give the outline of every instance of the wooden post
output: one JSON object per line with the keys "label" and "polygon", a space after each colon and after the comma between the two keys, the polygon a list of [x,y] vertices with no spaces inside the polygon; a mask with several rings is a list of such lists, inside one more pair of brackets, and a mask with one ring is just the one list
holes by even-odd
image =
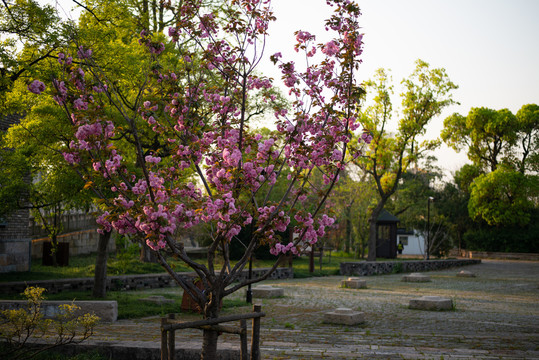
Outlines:
{"label": "wooden post", "polygon": [[[166,360],[175,360],[176,355],[175,346],[175,330],[170,330],[168,333],[168,359]],[[172,313],[173,314],[168,314],[168,319],[174,320],[176,316]]]}
{"label": "wooden post", "polygon": [[247,320],[244,319],[240,320],[240,322],[241,333],[240,334],[240,346],[241,344],[240,352],[240,356],[241,360],[248,360],[248,356],[249,356],[248,352],[247,343],[247,330],[246,321]]}
{"label": "wooden post", "polygon": [[[252,319],[252,328],[251,349],[251,360],[260,360],[260,319],[261,318],[257,317]],[[261,312],[261,305],[255,304],[253,307],[253,312]]]}
{"label": "wooden post", "polygon": [[161,318],[161,360],[168,360],[168,355],[167,334],[167,330],[164,329],[164,326],[167,325],[167,319],[165,318]]}

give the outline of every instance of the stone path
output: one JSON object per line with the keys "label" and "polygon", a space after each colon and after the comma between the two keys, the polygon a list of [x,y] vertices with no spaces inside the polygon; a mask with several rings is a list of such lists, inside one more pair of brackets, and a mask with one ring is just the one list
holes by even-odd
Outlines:
{"label": "stone path", "polygon": [[[339,288],[344,276],[270,281],[264,283],[285,289],[285,297],[275,299],[255,299],[267,314],[262,320],[262,359],[530,359],[539,359],[539,262],[508,262],[487,260],[479,265],[467,266],[465,270],[474,271],[476,278],[456,277],[461,268],[428,273],[432,281],[427,283],[409,283],[400,281],[403,274],[366,277],[368,289]],[[159,343],[159,319],[154,317],[136,320],[122,320],[112,324],[100,325],[92,341],[143,342]],[[323,313],[339,307],[345,307],[365,312],[365,324],[352,326],[342,326],[323,323]],[[439,312],[414,310],[408,308],[409,300],[426,295],[452,298],[456,306],[456,310]],[[175,335],[178,346],[200,343],[201,333],[196,330],[187,330]],[[239,347],[237,337],[223,334],[220,338],[223,348]],[[181,291],[174,289],[147,290],[148,295],[163,294],[176,291],[180,297]],[[226,313],[250,312],[251,307],[229,309]],[[197,316],[180,314],[185,321],[194,320]],[[245,296],[242,292],[233,295],[237,298]]]}

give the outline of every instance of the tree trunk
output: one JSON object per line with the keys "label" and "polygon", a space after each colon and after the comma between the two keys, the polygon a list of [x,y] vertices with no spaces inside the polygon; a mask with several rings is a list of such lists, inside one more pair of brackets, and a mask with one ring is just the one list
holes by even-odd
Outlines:
{"label": "tree trunk", "polygon": [[218,335],[219,335],[217,331],[209,330],[204,329],[203,332],[203,340],[201,356],[201,360],[210,360],[217,359],[217,349]]}
{"label": "tree trunk", "polygon": [[[217,347],[219,332],[207,329],[203,329],[203,340],[201,356],[201,360],[212,360],[217,359]],[[213,293],[211,297],[212,298],[205,309],[205,319],[217,318],[219,315],[220,301],[221,301],[220,297]]]}
{"label": "tree trunk", "polygon": [[111,231],[99,235],[95,268],[94,282],[93,291],[92,293],[94,297],[101,298],[105,298],[106,296],[107,260],[108,256],[107,249],[109,241],[111,236]]}
{"label": "tree trunk", "polygon": [[346,207],[346,235],[345,248],[345,252],[348,253],[351,251],[352,245],[352,240],[351,242],[352,237],[350,213],[351,213],[350,207]]}
{"label": "tree trunk", "polygon": [[377,218],[378,214],[375,214],[374,211],[373,212],[369,219],[369,227],[368,248],[368,252],[367,261],[376,261],[376,253],[377,239],[376,226]]}
{"label": "tree trunk", "polygon": [[52,263],[53,267],[57,267],[58,265],[57,259],[58,245],[57,235],[55,234],[54,233],[51,237],[51,249]]}
{"label": "tree trunk", "polygon": [[142,246],[140,250],[140,261],[146,263],[158,263],[158,260],[156,254],[144,243],[142,243]]}

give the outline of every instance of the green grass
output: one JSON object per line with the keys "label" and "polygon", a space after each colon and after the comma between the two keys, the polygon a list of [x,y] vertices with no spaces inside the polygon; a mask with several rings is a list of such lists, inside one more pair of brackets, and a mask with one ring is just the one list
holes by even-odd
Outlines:
{"label": "green grass", "polygon": [[[93,277],[95,265],[96,255],[91,253],[90,255],[72,256],[69,259],[69,265],[56,267],[50,266],[43,266],[40,260],[33,260],[31,266],[31,270],[27,272],[14,272],[2,274],[0,282],[43,280]],[[159,264],[153,263],[144,263],[138,260],[136,256],[127,257],[122,254],[111,254],[108,259],[107,264],[107,275],[111,276],[120,275],[158,273],[164,272],[164,270]],[[172,260],[171,264],[178,272],[191,271],[183,262]]]}
{"label": "green grass", "polygon": [[[173,293],[167,292],[160,293],[144,291],[111,291],[107,292],[106,300],[118,302],[118,319],[129,319],[146,317],[151,316],[164,316],[169,313],[176,313],[180,311],[182,296],[182,291],[178,289],[178,291]],[[104,300],[92,296],[91,292],[79,292],[68,291],[55,294],[44,294],[45,300],[52,300],[73,301],[77,300],[81,301],[90,300]],[[176,300],[172,303],[158,304],[142,301],[138,300],[151,295],[161,295],[168,299]],[[225,309],[249,305],[243,300],[225,298],[223,301],[223,308]],[[1,294],[0,298],[7,300],[25,300],[24,296],[17,294]]]}
{"label": "green grass", "polygon": [[[74,256],[70,257],[69,262],[69,266],[59,267],[45,266],[41,265],[41,260],[34,260],[31,266],[31,270],[27,272],[15,272],[2,274],[0,281],[1,282],[43,280],[94,277],[95,253],[90,255]],[[161,273],[165,271],[159,264],[153,263],[144,263],[139,260],[137,254],[122,253],[110,255],[107,264],[107,276],[137,274]],[[351,255],[337,253],[338,257],[332,252],[331,261],[327,255],[323,257],[322,264],[322,269],[320,270],[319,258],[315,258],[314,265],[314,273],[309,273],[309,256],[294,259],[293,264],[295,277],[300,278],[315,276],[327,276],[339,274],[340,262],[349,261],[355,261]],[[170,259],[171,266],[178,272],[193,271],[179,260]],[[253,266],[256,268],[271,267],[274,263],[270,260],[255,260]]]}
{"label": "green grass", "polygon": [[[118,319],[125,319],[164,315],[168,313],[178,312],[181,305],[181,289],[176,292],[164,291],[160,293],[153,290],[150,295],[160,295],[176,301],[174,303],[164,304],[157,304],[139,301],[139,299],[149,296],[149,292],[141,291],[108,291],[106,300],[114,300],[118,302]],[[94,275],[95,254],[82,256],[74,256],[69,259],[69,266],[62,267],[42,266],[39,260],[32,263],[32,270],[28,272],[13,273],[3,274],[0,281],[25,281],[93,277]],[[118,255],[110,255],[108,261],[108,275],[159,273],[165,272],[159,264],[139,262],[137,254],[122,252]],[[353,260],[350,256],[336,256],[332,253],[331,260],[326,255],[322,260],[322,269],[320,269],[319,258],[315,258],[315,269],[314,273],[309,273],[309,256],[294,259],[293,264],[295,278],[305,278],[315,276],[339,275],[340,262]],[[93,298],[90,291],[86,292],[61,292],[57,294],[45,294],[46,300],[102,300]],[[231,300],[225,298],[223,302],[223,308],[229,308],[247,305],[243,300]],[[254,260],[254,268],[271,267],[274,263],[270,260]],[[180,261],[172,260],[171,264],[178,272],[191,270]],[[24,299],[20,294],[0,294],[0,299]]]}

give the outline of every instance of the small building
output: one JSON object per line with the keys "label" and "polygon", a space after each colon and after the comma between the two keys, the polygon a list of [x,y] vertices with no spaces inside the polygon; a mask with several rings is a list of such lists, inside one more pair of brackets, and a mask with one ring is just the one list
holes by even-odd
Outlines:
{"label": "small building", "polygon": [[403,255],[414,255],[423,256],[425,247],[425,240],[423,236],[417,231],[413,230],[407,230],[403,228],[399,228],[397,231],[397,243],[403,243]]}
{"label": "small building", "polygon": [[397,225],[400,220],[396,217],[384,209],[383,210],[378,217],[377,222],[377,238],[376,257],[387,258],[392,259],[397,257]]}

